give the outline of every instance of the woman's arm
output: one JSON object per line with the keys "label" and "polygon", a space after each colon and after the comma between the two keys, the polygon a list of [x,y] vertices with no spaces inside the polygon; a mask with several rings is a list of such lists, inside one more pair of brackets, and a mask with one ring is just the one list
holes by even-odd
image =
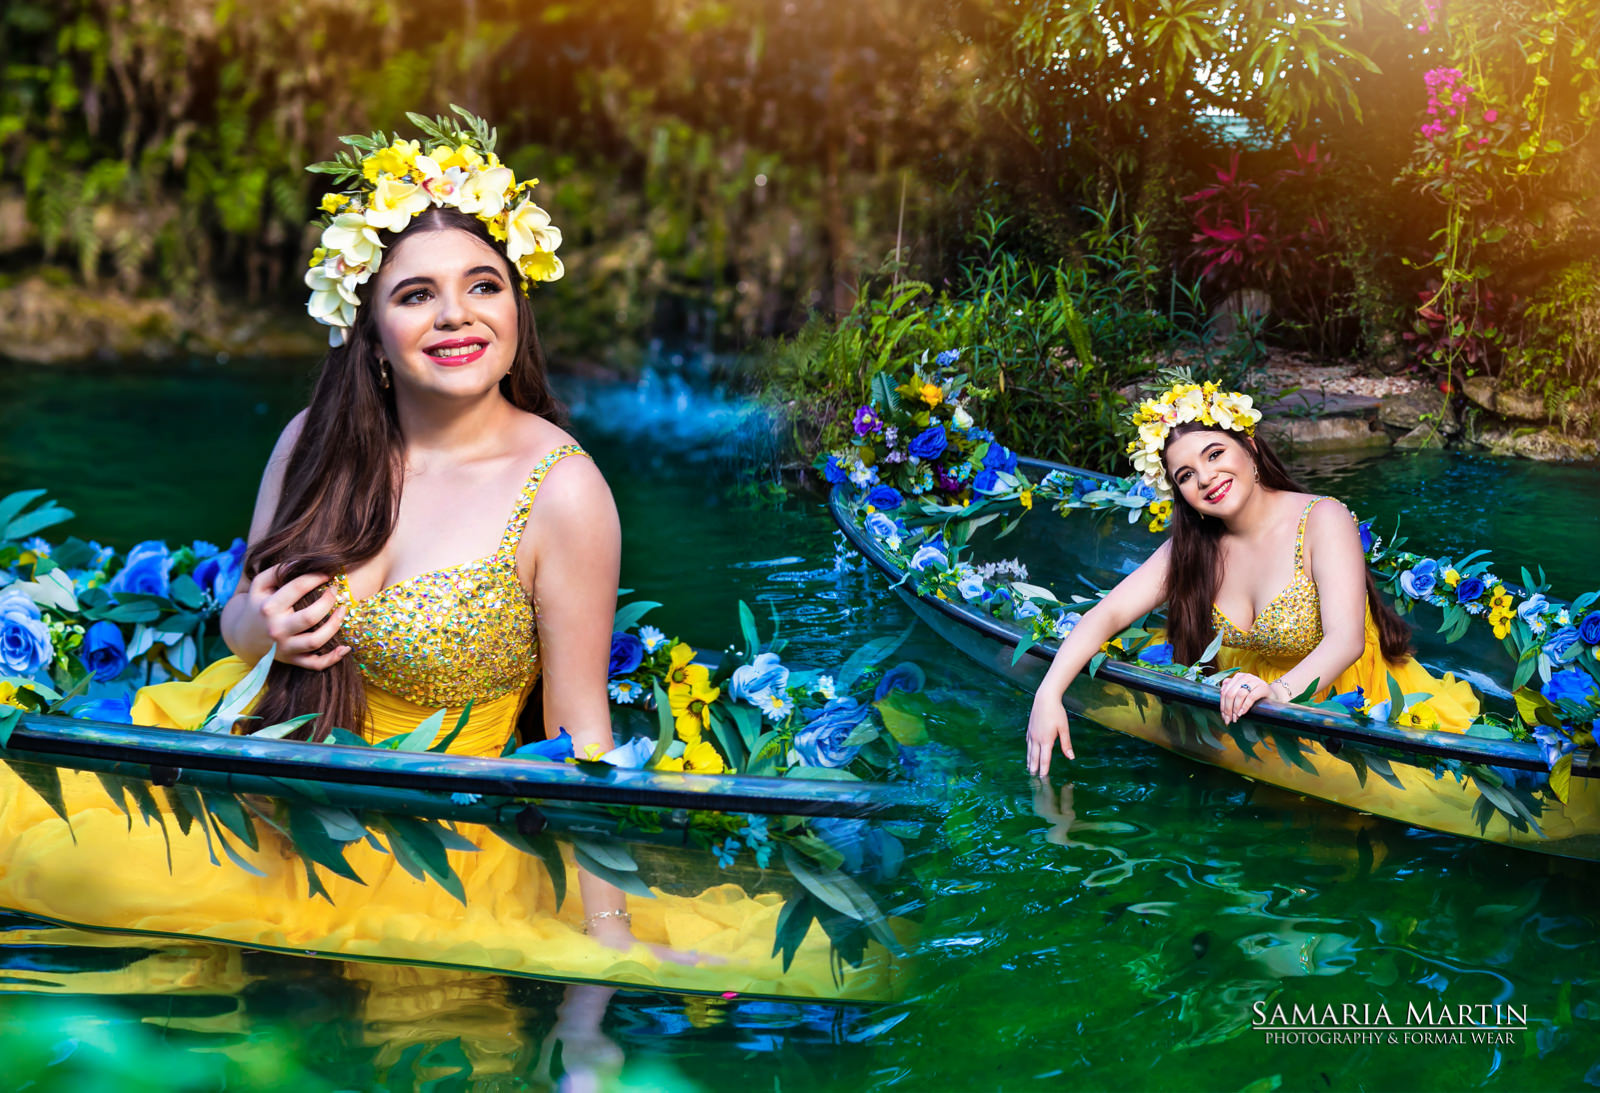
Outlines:
{"label": "woman's arm", "polygon": [[[578,756],[595,759],[614,748],[608,691],[609,655],[620,568],[620,524],[611,492],[591,460],[573,455],[551,467],[539,489],[518,554],[519,565],[532,568],[544,697],[543,710],[547,734],[567,729]],[[581,867],[577,874],[586,932],[613,949],[626,950],[634,943],[624,892]]]}
{"label": "woman's arm", "polygon": [[[296,612],[294,605],[306,594],[329,580],[327,575],[307,574],[280,586],[276,567],[270,567],[247,582],[242,581],[221,612],[220,631],[228,648],[242,659],[254,664],[276,644],[278,651],[276,659],[311,669],[324,669],[348,653],[348,647],[342,646],[325,655],[314,654],[335,635],[346,613],[342,605],[336,611],[331,589],[309,607]],[[281,434],[264,470],[247,539],[253,545],[268,532],[278,504],[288,460],[302,429],[307,412],[302,410],[290,421]]]}
{"label": "woman's arm", "polygon": [[1163,543],[1147,560],[1115,586],[1100,602],[1088,611],[1062,643],[1035,695],[1028,731],[1027,759],[1030,773],[1047,777],[1056,742],[1066,758],[1073,759],[1067,715],[1061,705],[1066,688],[1110,638],[1165,601],[1171,544]]}
{"label": "woman's arm", "polygon": [[1256,678],[1242,673],[1229,678],[1222,687],[1221,707],[1225,721],[1235,721],[1263,697],[1287,703],[1313,683],[1322,691],[1362,656],[1365,642],[1366,596],[1366,564],[1356,524],[1346,507],[1331,498],[1314,505],[1307,519],[1304,544],[1320,603],[1323,638],[1307,656],[1271,684],[1241,689]]}
{"label": "woman's arm", "polygon": [[579,757],[596,758],[613,748],[608,691],[609,656],[620,566],[620,525],[612,496],[600,472],[588,458],[568,457],[551,468],[539,490],[519,552],[519,563],[532,571],[542,672],[546,731],[552,735],[565,727]]}

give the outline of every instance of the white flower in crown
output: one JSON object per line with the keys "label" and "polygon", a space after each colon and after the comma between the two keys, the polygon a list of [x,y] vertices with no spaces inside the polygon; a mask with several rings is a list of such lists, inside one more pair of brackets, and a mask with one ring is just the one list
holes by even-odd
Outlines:
{"label": "white flower in crown", "polygon": [[321,246],[331,254],[338,256],[349,270],[366,266],[370,272],[376,270],[380,263],[383,244],[365,215],[353,212],[336,215],[321,235]]}
{"label": "white flower in crown", "polygon": [[352,325],[359,302],[352,279],[340,269],[340,261],[335,255],[311,267],[305,276],[305,282],[312,292],[307,309],[312,318],[330,327],[330,346],[336,347],[343,344],[345,331]]}
{"label": "white flower in crown", "polygon": [[374,229],[398,232],[404,229],[414,217],[427,209],[432,202],[427,192],[420,184],[389,177],[380,177],[372,193],[365,214],[367,224]]}
{"label": "white flower in crown", "polygon": [[1229,430],[1248,431],[1261,419],[1261,412],[1253,408],[1253,399],[1248,395],[1236,393],[1215,395],[1212,404],[1212,415],[1219,426]]}

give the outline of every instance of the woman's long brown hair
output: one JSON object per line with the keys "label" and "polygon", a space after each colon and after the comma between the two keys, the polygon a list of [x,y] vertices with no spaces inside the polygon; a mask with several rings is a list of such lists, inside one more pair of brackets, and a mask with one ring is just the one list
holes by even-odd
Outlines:
{"label": "woman's long brown hair", "polygon": [[[1167,618],[1175,661],[1185,664],[1196,664],[1215,636],[1212,610],[1221,577],[1220,538],[1225,527],[1220,519],[1199,513],[1174,489],[1174,510],[1170,536],[1171,550],[1167,592]],[[1409,654],[1410,628],[1382,597],[1370,570],[1366,572],[1366,599],[1377,626],[1381,651],[1387,661],[1395,662]],[[1309,492],[1290,473],[1269,443],[1258,435],[1245,443],[1233,434],[1222,434],[1242,443],[1255,462],[1261,487],[1291,492]],[[1218,430],[1197,421],[1177,425],[1168,436],[1167,444],[1187,433]]]}
{"label": "woman's long brown hair", "polygon": [[[288,458],[280,497],[266,534],[248,550],[244,567],[246,581],[270,566],[281,565],[281,584],[307,573],[339,574],[378,554],[394,532],[403,485],[404,444],[391,391],[380,384],[379,337],[371,298],[375,278],[363,285],[353,327],[342,346],[329,349],[315,384],[302,428]],[[258,729],[308,712],[322,715],[294,735],[321,741],[335,725],[364,735],[368,711],[361,677],[351,654],[324,670],[314,671],[275,661],[253,715]],[[566,413],[551,390],[530,302],[518,286],[520,280],[507,260],[506,275],[517,305],[517,343],[510,372],[499,382],[502,395],[515,407],[565,425]],[[387,252],[412,233],[451,229],[467,232],[505,255],[478,218],[455,210],[434,208],[417,216],[399,233],[382,233]],[[321,588],[301,603],[322,594]]]}

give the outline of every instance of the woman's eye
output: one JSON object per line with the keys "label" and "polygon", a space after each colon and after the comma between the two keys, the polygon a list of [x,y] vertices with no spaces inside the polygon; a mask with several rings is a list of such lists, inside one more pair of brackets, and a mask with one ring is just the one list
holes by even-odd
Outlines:
{"label": "woman's eye", "polygon": [[501,292],[501,286],[498,282],[487,280],[483,280],[474,284],[471,291],[483,294],[491,294]]}
{"label": "woman's eye", "polygon": [[1213,461],[1220,456],[1222,450],[1218,449],[1211,452],[1208,457],[1212,461]]}
{"label": "woman's eye", "polygon": [[399,302],[403,305],[407,305],[421,302],[428,294],[427,289],[417,289],[404,295]]}

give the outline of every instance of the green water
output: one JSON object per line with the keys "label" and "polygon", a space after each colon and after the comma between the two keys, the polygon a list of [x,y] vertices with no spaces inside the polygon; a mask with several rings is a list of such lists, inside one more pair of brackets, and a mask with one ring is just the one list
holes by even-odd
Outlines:
{"label": "green water", "polygon": [[[968,776],[944,830],[912,859],[931,897],[918,981],[906,1002],[881,1009],[693,999],[624,991],[613,996],[485,974],[392,971],[198,945],[163,954],[180,979],[233,960],[232,990],[116,992],[114,975],[76,996],[0,995],[6,1054],[58,1048],[61,1015],[88,1017],[143,1079],[172,1077],[168,1053],[179,1049],[199,1088],[409,1088],[453,1073],[451,1059],[470,1048],[484,1088],[520,1088],[541,1075],[541,1048],[573,1007],[600,1006],[602,1040],[563,1041],[570,1072],[592,1065],[632,1088],[775,1089],[1553,1089],[1600,1085],[1596,868],[1419,831],[1259,786],[1085,724],[1074,733],[1080,758],[1046,790],[1029,785],[1019,747],[1029,702],[918,629],[903,652],[967,696],[931,728],[966,760]],[[757,443],[724,403],[668,393],[639,401],[588,389],[574,430],[607,474],[624,517],[624,585],[663,605],[654,621],[697,645],[717,647],[737,635],[736,599],[783,618],[791,663],[826,665],[867,638],[904,629],[911,618],[876,575],[834,569],[834,536],[819,494],[792,491],[782,502],[733,501],[732,453]],[[123,547],[143,537],[228,539],[245,527],[261,460],[304,390],[304,374],[240,367],[118,377],[98,369],[0,372],[7,417],[0,491],[41,484],[81,514],[69,530]],[[1559,594],[1593,587],[1600,471],[1434,454],[1299,467],[1311,482],[1387,526],[1400,515],[1417,550],[1493,549],[1504,570],[1543,560]],[[1253,1004],[1386,1006],[1400,1024],[1408,1004],[1526,1006],[1529,1030],[1506,1045],[1274,1045],[1248,1026]],[[90,977],[144,960],[139,941],[110,939],[102,946],[47,952],[0,948],[0,982],[18,988],[41,963]]]}

